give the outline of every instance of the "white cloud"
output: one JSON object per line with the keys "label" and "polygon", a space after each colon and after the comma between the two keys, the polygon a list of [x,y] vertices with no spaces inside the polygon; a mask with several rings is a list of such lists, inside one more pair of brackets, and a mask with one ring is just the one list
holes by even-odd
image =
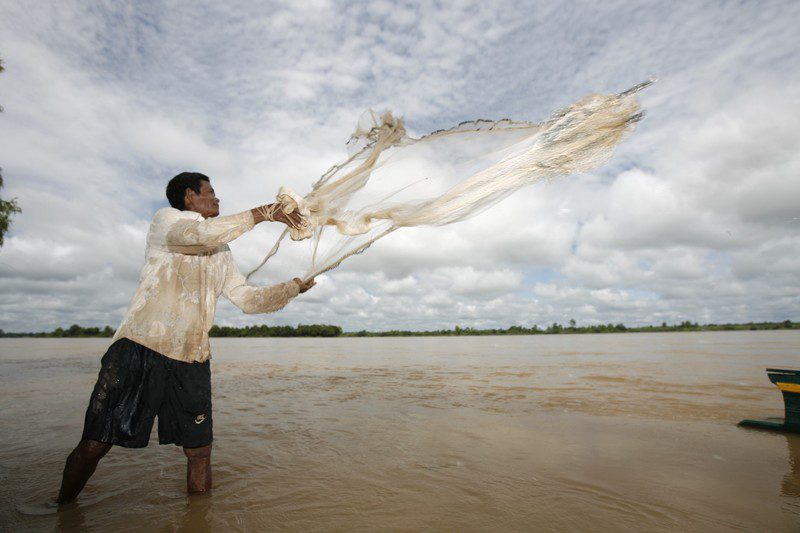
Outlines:
{"label": "white cloud", "polygon": [[[472,220],[448,227],[400,230],[319,280],[317,287],[274,316],[245,316],[226,302],[219,307],[219,324],[323,322],[359,329],[501,326],[559,321],[637,323],[800,318],[800,134],[800,73],[796,68],[798,3],[788,2],[731,6],[711,3],[653,4],[632,9],[629,2],[559,6],[548,3],[319,2],[278,5],[251,3],[86,4],[6,1],[0,8],[0,53],[8,70],[0,76],[0,159],[7,182],[2,196],[18,196],[22,209],[0,253],[0,329],[41,330],[74,323],[116,326],[131,296],[141,264],[147,221],[163,200],[165,180],[181,170],[194,169],[211,175],[227,213],[268,201],[283,183],[301,191],[344,154],[343,143],[366,107],[399,111],[413,131],[422,133],[477,117],[537,119],[591,91],[619,91],[656,73],[661,81],[641,95],[648,115],[607,166],[593,173],[525,189]],[[244,272],[255,266],[279,230],[260,227],[231,246]],[[286,247],[258,282],[279,282],[305,271],[305,247]]]}

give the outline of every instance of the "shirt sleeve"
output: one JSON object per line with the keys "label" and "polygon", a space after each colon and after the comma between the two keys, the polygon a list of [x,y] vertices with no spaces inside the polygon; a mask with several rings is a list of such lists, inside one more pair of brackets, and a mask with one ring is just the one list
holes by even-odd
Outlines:
{"label": "shirt sleeve", "polygon": [[245,313],[250,314],[274,312],[282,308],[299,294],[299,286],[294,281],[290,281],[270,286],[253,286],[246,283],[246,279],[239,271],[229,251],[228,258],[227,270],[222,292],[225,296]]}
{"label": "shirt sleeve", "polygon": [[164,218],[160,223],[168,225],[163,232],[166,246],[170,251],[185,254],[199,254],[213,250],[233,240],[254,227],[254,219],[251,211],[246,211],[238,214],[204,219],[186,218]]}

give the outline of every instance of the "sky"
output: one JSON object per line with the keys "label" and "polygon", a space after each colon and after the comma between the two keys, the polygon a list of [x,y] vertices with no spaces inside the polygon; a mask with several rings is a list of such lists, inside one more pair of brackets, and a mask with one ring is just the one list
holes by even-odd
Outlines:
{"label": "sky", "polygon": [[[21,208],[0,252],[0,330],[44,331],[73,324],[117,327],[133,295],[143,263],[146,232],[154,211],[168,205],[163,192],[169,178],[186,169],[210,175],[224,215],[271,202],[282,184],[304,193],[327,168],[347,157],[345,144],[364,109],[389,110],[403,117],[409,130],[420,135],[478,117],[540,121],[589,93],[616,93],[655,75],[659,81],[639,95],[646,116],[601,169],[527,187],[474,218],[442,228],[411,228],[398,231],[318,280],[318,285],[274,315],[246,315],[221,298],[215,323],[222,325],[328,323],[349,331],[547,325],[553,322],[655,324],[800,320],[800,40],[797,36],[800,3],[794,1],[414,2],[379,1],[229,2],[24,2],[0,1],[0,55],[7,70],[0,77],[0,162],[5,182],[2,198],[16,197]],[[263,224],[230,244],[241,271],[254,268],[281,230],[277,224]],[[307,268],[288,257],[261,271],[253,283],[274,284],[301,274]]]}

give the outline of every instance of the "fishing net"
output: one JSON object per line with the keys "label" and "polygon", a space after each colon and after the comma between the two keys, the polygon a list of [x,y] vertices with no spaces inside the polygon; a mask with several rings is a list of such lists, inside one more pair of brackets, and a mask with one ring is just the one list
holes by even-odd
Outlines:
{"label": "fishing net", "polygon": [[347,143],[350,154],[346,160],[332,167],[313,184],[311,192],[303,196],[283,186],[276,197],[286,212],[299,212],[302,216],[302,225],[284,230],[259,266],[248,274],[248,279],[276,254],[287,236],[296,241],[309,240],[310,257],[305,279],[309,279],[338,266],[345,259],[363,251],[379,239],[402,227],[446,225],[463,220],[493,206],[520,188],[540,181],[591,169],[607,160],[620,140],[643,116],[635,97],[636,93],[654,81],[650,80],[618,94],[586,96],[574,104],[553,114],[547,121],[540,123],[507,120],[478,120],[464,122],[451,129],[441,130],[419,137],[409,135],[402,120],[388,112],[381,115],[369,110],[362,116],[356,130]]}

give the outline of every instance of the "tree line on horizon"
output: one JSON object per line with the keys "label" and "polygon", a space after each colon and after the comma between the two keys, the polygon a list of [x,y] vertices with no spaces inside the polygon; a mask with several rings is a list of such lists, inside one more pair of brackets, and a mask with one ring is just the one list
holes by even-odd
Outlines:
{"label": "tree line on horizon", "polygon": [[107,325],[103,328],[95,327],[84,327],[74,324],[66,329],[59,327],[52,331],[48,332],[5,332],[0,328],[0,337],[33,337],[40,338],[85,337],[112,337],[116,330]]}
{"label": "tree line on horizon", "polygon": [[555,322],[549,326],[542,328],[536,325],[530,327],[518,326],[513,326],[503,329],[488,329],[462,328],[458,326],[450,330],[415,331],[401,330],[394,330],[378,332],[361,331],[344,333],[343,336],[356,337],[415,336],[464,336],[563,334],[610,333],[631,332],[711,331],[764,330],[791,329],[800,329],[800,322],[794,322],[787,320],[780,322],[754,322],[738,324],[709,324],[701,325],[697,322],[685,321],[678,324],[669,325],[664,322],[659,326],[652,325],[636,327],[628,327],[621,323],[616,324],[610,323],[603,325],[577,326],[574,320],[570,320],[569,325],[565,326]]}
{"label": "tree line on horizon", "polygon": [[209,337],[335,337],[340,336],[344,333],[341,327],[333,325],[314,324],[308,325],[298,324],[298,327],[286,326],[270,326],[264,325],[240,327],[242,328],[214,325],[209,331]]}
{"label": "tree line on horizon", "polygon": [[[452,329],[443,329],[426,331],[394,330],[373,332],[364,330],[352,332],[344,332],[340,326],[317,324],[290,326],[279,326],[257,325],[241,327],[220,326],[214,325],[209,332],[210,337],[238,337],[242,338],[285,337],[387,337],[414,336],[474,336],[499,335],[577,334],[598,333],[693,331],[722,331],[800,329],[800,323],[787,320],[780,322],[761,322],[714,324],[701,325],[696,322],[684,321],[678,324],[670,325],[664,322],[659,326],[628,327],[621,323],[600,325],[577,326],[573,319],[566,326],[555,322],[544,328],[534,325],[530,327],[514,326],[503,328],[480,329],[456,326]],[[95,327],[84,327],[75,324],[65,329],[60,327],[50,332],[5,332],[0,328],[0,337],[68,338],[73,337],[112,337],[116,331],[108,325],[103,328]]]}

